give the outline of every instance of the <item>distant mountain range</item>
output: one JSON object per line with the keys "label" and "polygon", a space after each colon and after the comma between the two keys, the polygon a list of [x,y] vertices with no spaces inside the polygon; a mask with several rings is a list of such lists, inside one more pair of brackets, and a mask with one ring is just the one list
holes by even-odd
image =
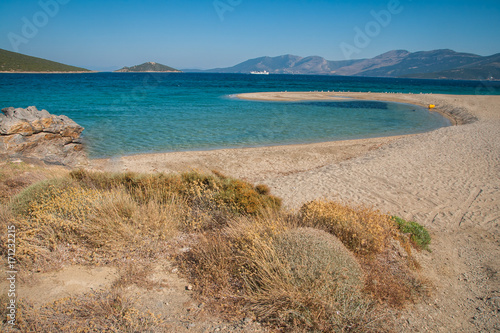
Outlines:
{"label": "distant mountain range", "polygon": [[119,70],[114,71],[116,72],[182,72],[178,70],[168,66],[153,62],[147,62],[140,65],[138,65],[130,67],[125,67]]}
{"label": "distant mountain range", "polygon": [[[481,56],[474,54],[456,52],[452,50],[444,49],[440,50],[413,52],[413,53],[403,50],[393,50],[370,59],[330,61],[318,56],[303,57],[292,55],[284,55],[276,57],[262,57],[248,60],[232,67],[206,70],[183,70],[187,72],[234,73],[249,73],[253,71],[266,71],[273,74],[298,74],[321,75],[361,76],[372,77],[396,77],[436,79],[491,80],[500,80],[500,53],[489,56]],[[0,72],[91,72],[87,69],[67,65],[0,49]],[[153,62],[148,62],[140,65],[123,68],[115,72],[182,72],[174,68]]]}
{"label": "distant mountain range", "polygon": [[286,55],[275,57],[262,57],[248,60],[232,67],[211,69],[202,72],[223,73],[249,73],[253,71],[265,71],[276,74],[342,75],[347,76],[388,77],[400,77],[438,79],[466,79],[471,80],[500,79],[500,53],[486,57],[468,53],[460,53],[452,50],[444,49],[442,50],[424,51],[411,53],[405,50],[398,50],[390,51],[370,59],[335,61],[330,61],[318,56],[303,57],[291,55]]}
{"label": "distant mountain range", "polygon": [[35,57],[25,55],[18,53],[0,49],[0,72],[91,72],[87,69],[67,65]]}

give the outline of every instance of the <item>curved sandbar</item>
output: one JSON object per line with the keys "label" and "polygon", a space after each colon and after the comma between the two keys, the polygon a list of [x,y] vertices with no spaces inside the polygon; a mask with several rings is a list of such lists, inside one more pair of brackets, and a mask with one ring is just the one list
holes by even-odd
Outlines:
{"label": "curved sandbar", "polygon": [[[239,94],[235,97],[242,99],[261,101],[295,101],[318,100],[336,100],[338,101],[348,99],[371,100],[405,103],[426,107],[430,104],[435,104],[439,98],[447,95],[421,94],[416,95],[412,94],[390,93],[339,92],[264,92]],[[466,123],[474,121],[475,117],[462,108],[464,106],[453,105],[444,100],[439,107],[433,111],[438,112],[449,119],[454,125]]]}
{"label": "curved sandbar", "polygon": [[287,207],[296,208],[306,201],[321,198],[345,200],[374,206],[384,211],[417,221],[429,228],[433,237],[431,247],[434,252],[417,254],[430,281],[432,297],[408,309],[397,328],[401,332],[458,332],[493,331],[498,320],[496,300],[500,295],[500,116],[500,96],[472,96],[457,95],[361,93],[291,93],[276,93],[246,94],[239,97],[266,100],[289,100],[351,98],[400,102],[421,105],[435,104],[439,110],[462,125],[441,128],[431,132],[400,137],[333,142],[319,144],[178,153],[156,154],[130,156],[115,160],[95,160],[94,167],[102,169],[141,171],[182,171],[192,166],[202,169],[217,169],[227,174],[265,183],[271,187],[273,193],[283,198]]}

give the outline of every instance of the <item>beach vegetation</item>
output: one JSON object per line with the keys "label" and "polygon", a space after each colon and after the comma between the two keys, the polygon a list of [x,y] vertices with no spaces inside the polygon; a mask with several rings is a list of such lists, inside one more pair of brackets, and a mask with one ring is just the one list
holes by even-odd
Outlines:
{"label": "beach vegetation", "polygon": [[392,216],[392,219],[396,222],[397,226],[402,234],[408,235],[411,242],[413,246],[420,250],[426,250],[431,252],[429,246],[431,241],[431,237],[427,229],[421,225],[416,222],[412,221],[407,221],[401,218],[396,216]]}
{"label": "beach vegetation", "polygon": [[111,291],[93,291],[87,294],[67,297],[57,300],[43,307],[37,307],[28,302],[21,302],[16,321],[18,329],[23,332],[140,332],[149,332],[168,331],[168,326],[161,317],[151,312],[138,308],[133,299],[125,294],[123,290],[115,289]]}
{"label": "beach vegetation", "polygon": [[[427,294],[427,286],[408,247],[418,245],[418,241],[408,240],[408,234],[417,234],[422,230],[407,222],[411,230],[401,227],[399,220],[370,207],[320,200],[305,203],[297,213],[281,208],[281,200],[271,194],[269,187],[231,178],[217,172],[206,174],[193,171],[181,174],[108,173],[78,170],[49,173],[35,182],[26,182],[6,192],[8,198],[0,203],[0,221],[4,229],[11,224],[16,225],[16,257],[22,280],[27,282],[35,272],[50,272],[70,264],[116,267],[118,274],[117,281],[107,290],[72,296],[38,307],[25,300],[19,300],[19,329],[30,331],[73,331],[84,330],[135,331],[164,326],[168,314],[140,312],[141,306],[123,291],[132,286],[149,289],[152,267],[166,260],[176,265],[180,275],[192,285],[193,296],[225,319],[253,318],[272,329],[284,331],[333,331],[376,332],[390,331],[395,311]],[[0,175],[0,185],[16,177],[16,168],[29,168],[25,165],[8,165]],[[3,238],[0,252],[6,256],[7,249]]]}
{"label": "beach vegetation", "polygon": [[388,242],[394,232],[394,225],[390,217],[377,211],[367,207],[349,205],[331,201],[317,200],[304,204],[300,211],[301,220],[304,225],[324,230],[338,237],[351,250],[359,254],[374,254],[382,252],[388,246]]}

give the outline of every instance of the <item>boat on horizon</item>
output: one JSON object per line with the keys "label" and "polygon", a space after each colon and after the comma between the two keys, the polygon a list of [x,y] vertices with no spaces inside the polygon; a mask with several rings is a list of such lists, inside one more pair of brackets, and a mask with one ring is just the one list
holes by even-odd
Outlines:
{"label": "boat on horizon", "polygon": [[251,71],[250,74],[261,75],[269,75],[269,72],[268,72],[264,70],[265,71]]}

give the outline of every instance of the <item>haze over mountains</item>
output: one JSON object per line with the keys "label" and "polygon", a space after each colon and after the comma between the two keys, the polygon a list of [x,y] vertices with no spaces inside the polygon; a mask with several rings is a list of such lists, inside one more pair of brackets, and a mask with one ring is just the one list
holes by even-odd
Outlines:
{"label": "haze over mountains", "polygon": [[335,61],[330,61],[318,56],[301,57],[292,55],[286,55],[275,57],[262,57],[248,60],[232,67],[211,69],[202,72],[223,73],[249,73],[253,71],[265,71],[276,74],[300,74],[323,75],[363,76],[376,77],[404,77],[442,79],[467,79],[471,80],[500,79],[500,53],[486,57],[468,53],[460,53],[452,50],[444,49],[442,50],[424,51],[411,53],[405,50],[393,50],[370,59]]}

